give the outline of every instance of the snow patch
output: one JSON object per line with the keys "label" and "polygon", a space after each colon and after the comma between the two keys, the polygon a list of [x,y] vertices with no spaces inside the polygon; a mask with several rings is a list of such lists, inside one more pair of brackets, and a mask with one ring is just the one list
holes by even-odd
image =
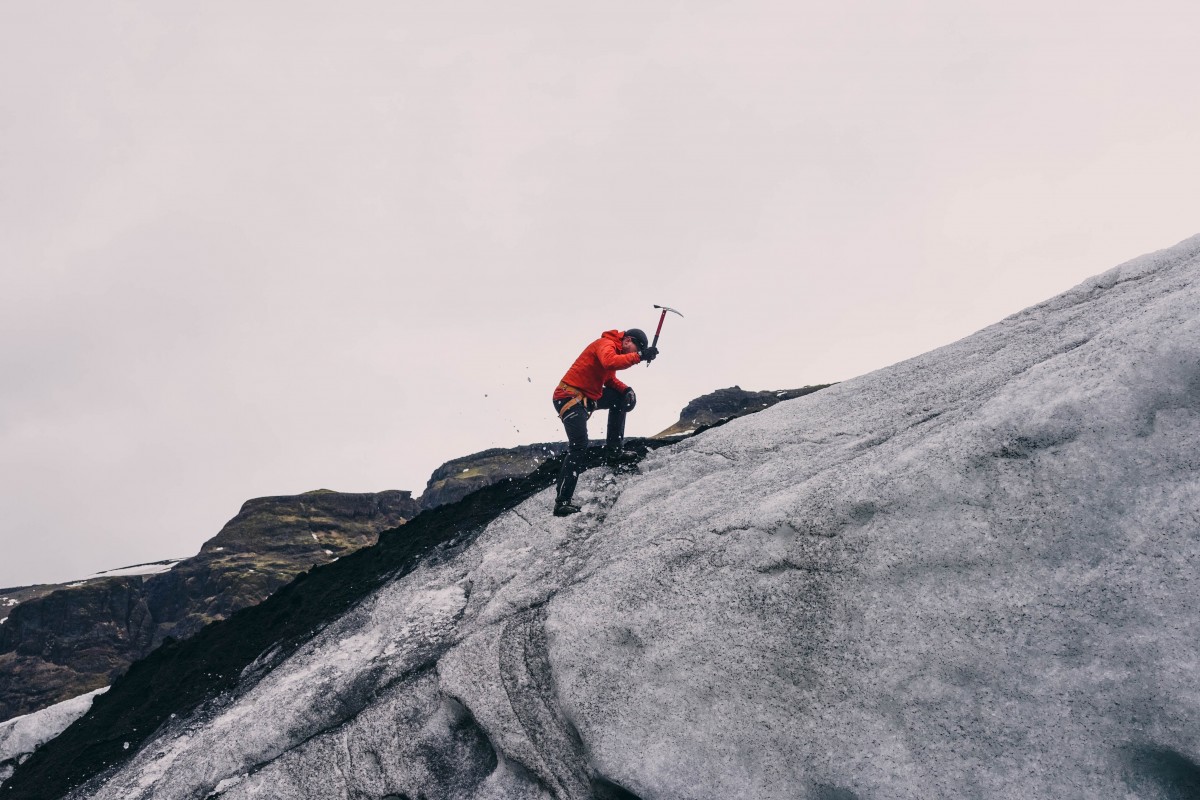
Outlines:
{"label": "snow patch", "polygon": [[[120,576],[153,575],[167,572],[184,559],[173,559],[130,566],[96,573],[91,578],[102,578]],[[72,586],[84,585],[84,582],[69,585]]]}
{"label": "snow patch", "polygon": [[[71,724],[89,710],[96,696],[107,691],[107,686],[67,700],[33,713],[12,718],[0,724],[0,763],[17,763],[23,761],[39,747],[57,736]],[[0,776],[0,785],[7,776]]]}

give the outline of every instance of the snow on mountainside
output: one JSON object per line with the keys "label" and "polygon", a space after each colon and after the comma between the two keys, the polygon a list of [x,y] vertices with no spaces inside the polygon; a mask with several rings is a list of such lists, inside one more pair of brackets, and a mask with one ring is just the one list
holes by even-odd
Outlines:
{"label": "snow on mountainside", "polygon": [[950,346],[740,419],[647,456],[638,475],[616,477],[596,468],[580,478],[584,515],[554,519],[549,489],[501,515],[460,551],[425,561],[372,593],[286,658],[265,654],[230,692],[163,726],[126,764],[70,795],[79,798],[427,798],[668,798],[1191,797],[1200,791],[1200,535],[1200,243],[1200,237],[1119,267]]}
{"label": "snow on mountainside", "polygon": [[87,711],[96,696],[108,690],[104,687],[62,702],[28,715],[19,716],[0,723],[0,785],[12,774],[13,768],[43,744],[56,736]]}

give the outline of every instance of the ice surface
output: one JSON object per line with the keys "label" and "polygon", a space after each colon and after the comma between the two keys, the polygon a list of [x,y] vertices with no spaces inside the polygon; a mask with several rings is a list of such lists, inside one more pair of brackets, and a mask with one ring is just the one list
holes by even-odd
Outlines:
{"label": "ice surface", "polygon": [[104,687],[45,708],[37,712],[9,719],[0,724],[0,784],[10,776],[16,763],[31,754],[41,745],[57,736],[73,722],[87,712],[96,696],[108,690]]}
{"label": "ice surface", "polygon": [[1183,797],[1196,788],[1200,753],[1200,364],[1200,241],[1199,237],[1121,266],[953,345],[740,419],[650,455],[635,476],[584,473],[576,497],[590,513],[555,519],[549,490],[499,518],[457,559],[428,565],[383,588],[287,660],[247,677],[245,691],[195,718],[175,721],[88,798],[221,798],[448,797],[675,798]]}

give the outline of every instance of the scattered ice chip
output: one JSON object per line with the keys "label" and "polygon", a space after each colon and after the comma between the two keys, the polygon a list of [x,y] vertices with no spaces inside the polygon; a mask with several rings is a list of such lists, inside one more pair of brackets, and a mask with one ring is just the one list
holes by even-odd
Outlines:
{"label": "scattered ice chip", "polygon": [[241,783],[245,776],[246,775],[239,775],[234,777],[221,780],[213,789],[214,793],[219,794]]}

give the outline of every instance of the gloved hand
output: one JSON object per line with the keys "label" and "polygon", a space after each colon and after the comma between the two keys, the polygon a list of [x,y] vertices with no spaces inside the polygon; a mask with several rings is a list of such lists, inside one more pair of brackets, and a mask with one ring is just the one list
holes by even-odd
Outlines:
{"label": "gloved hand", "polygon": [[641,362],[651,362],[657,357],[659,350],[653,346],[648,346],[640,351]]}
{"label": "gloved hand", "polygon": [[632,411],[636,404],[636,394],[632,388],[627,388],[621,402],[620,409],[625,412]]}

